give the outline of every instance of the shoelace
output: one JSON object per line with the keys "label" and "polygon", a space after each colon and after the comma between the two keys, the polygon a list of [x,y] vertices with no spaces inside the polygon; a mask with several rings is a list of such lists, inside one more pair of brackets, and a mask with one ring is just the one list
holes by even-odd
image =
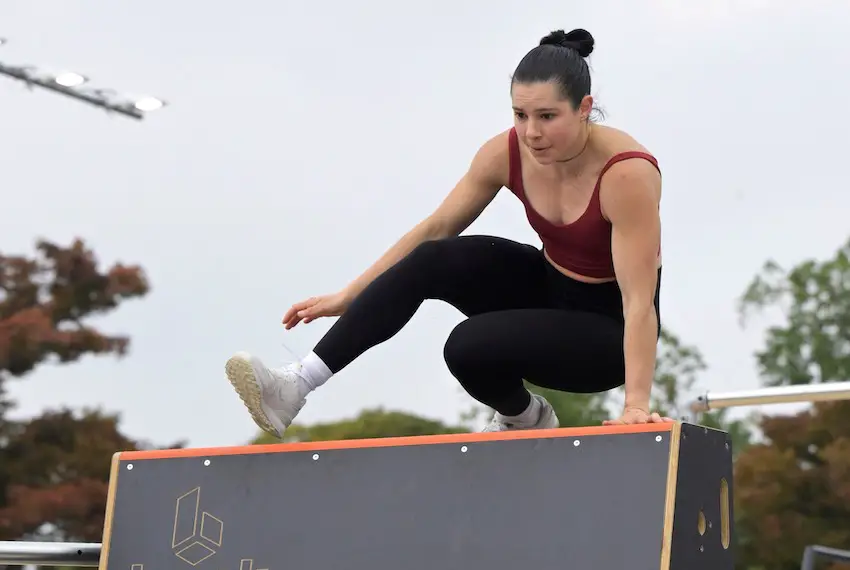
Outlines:
{"label": "shoelace", "polygon": [[[292,406],[298,407],[299,402],[294,402],[289,398],[290,394],[285,393],[292,388],[287,382],[278,382],[276,386],[277,390],[276,390],[278,399]],[[287,364],[282,367],[283,374],[291,373],[299,376],[302,366],[298,360]]]}

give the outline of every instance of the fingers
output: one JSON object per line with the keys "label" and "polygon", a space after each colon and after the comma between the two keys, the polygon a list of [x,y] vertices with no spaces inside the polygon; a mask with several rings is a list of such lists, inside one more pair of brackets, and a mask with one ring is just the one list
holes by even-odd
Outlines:
{"label": "fingers", "polygon": [[309,323],[321,317],[333,314],[334,308],[329,305],[327,296],[321,297],[312,297],[304,301],[294,304],[284,315],[282,322],[287,330],[293,328],[300,322]]}
{"label": "fingers", "polygon": [[295,317],[298,312],[306,308],[317,301],[316,297],[311,297],[311,298],[292,305],[286,312],[283,318],[283,321],[288,321]]}
{"label": "fingers", "polygon": [[675,419],[654,413],[648,416],[625,415],[620,418],[611,420],[604,420],[602,423],[603,426],[628,425],[651,423],[675,423]]}
{"label": "fingers", "polygon": [[676,420],[666,416],[662,416],[656,412],[648,414],[642,412],[638,413],[634,411],[626,411],[623,415],[616,419],[605,420],[602,422],[602,426],[629,425],[651,423],[672,423]]}
{"label": "fingers", "polygon": [[292,305],[283,316],[282,321],[286,329],[291,329],[304,319],[304,316],[309,314],[310,308],[315,306],[320,300],[318,297],[312,297],[308,299]]}

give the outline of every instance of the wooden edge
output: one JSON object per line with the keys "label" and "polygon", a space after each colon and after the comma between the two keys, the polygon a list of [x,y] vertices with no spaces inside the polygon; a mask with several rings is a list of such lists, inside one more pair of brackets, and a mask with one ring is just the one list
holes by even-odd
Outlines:
{"label": "wooden edge", "polygon": [[597,436],[655,432],[678,432],[680,422],[668,423],[607,426],[596,426],[534,430],[523,430],[502,432],[450,434],[402,437],[373,438],[367,439],[288,443],[181,449],[174,449],[120,452],[119,461],[176,458],[203,457],[288,452],[404,446],[456,443],[478,443],[482,442],[548,438]]}
{"label": "wooden edge", "polygon": [[670,570],[673,528],[676,497],[681,429],[681,423],[676,421],[671,430],[671,437],[668,464],[667,483],[665,501],[664,518],[661,557],[660,570]]}
{"label": "wooden edge", "polygon": [[104,520],[103,531],[101,543],[101,550],[98,565],[99,570],[106,570],[110,543],[113,517],[118,477],[120,466],[120,452],[113,454],[111,462],[110,474]]}

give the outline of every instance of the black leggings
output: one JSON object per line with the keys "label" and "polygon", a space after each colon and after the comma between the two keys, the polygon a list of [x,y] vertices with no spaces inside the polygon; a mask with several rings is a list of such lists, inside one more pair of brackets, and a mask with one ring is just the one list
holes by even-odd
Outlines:
{"label": "black leggings", "polygon": [[[623,332],[624,322],[621,292],[616,282],[590,284],[574,280],[557,271],[536,247],[490,236],[464,236],[423,243],[366,287],[313,350],[335,374],[365,351],[393,337],[408,322],[425,299],[444,300],[468,317],[449,334],[443,354],[450,371],[473,398],[505,415],[518,415],[528,406],[530,396],[523,384],[523,379],[541,387],[576,393],[604,392],[624,384]],[[660,328],[659,293],[656,289],[655,306]]]}

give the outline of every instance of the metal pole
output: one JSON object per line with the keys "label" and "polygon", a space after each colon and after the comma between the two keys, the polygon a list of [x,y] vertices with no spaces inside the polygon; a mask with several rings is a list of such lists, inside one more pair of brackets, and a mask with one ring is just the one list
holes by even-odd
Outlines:
{"label": "metal pole", "polygon": [[850,562],[850,551],[837,549],[818,545],[811,545],[805,548],[801,570],[814,570],[816,561],[820,557],[833,561],[844,562]]}
{"label": "metal pole", "polygon": [[101,550],[101,543],[26,542],[22,541],[0,541],[0,564],[7,565],[28,565],[92,567],[98,567]]}
{"label": "metal pole", "polygon": [[815,565],[817,557],[815,552],[811,545],[805,548],[803,557],[801,565],[801,570],[815,570]]}
{"label": "metal pole", "polygon": [[730,392],[706,393],[695,400],[691,405],[691,410],[695,412],[732,407],[784,403],[850,400],[850,381],[775,387]]}
{"label": "metal pole", "polygon": [[44,80],[36,77],[32,77],[26,73],[26,68],[10,66],[4,64],[0,61],[0,74],[19,80],[27,84],[34,84],[43,88],[92,105],[101,108],[118,113],[125,116],[139,120],[144,119],[144,114],[131,105],[124,106],[108,102],[105,98],[100,98],[84,91],[70,88],[61,85],[52,80]]}

